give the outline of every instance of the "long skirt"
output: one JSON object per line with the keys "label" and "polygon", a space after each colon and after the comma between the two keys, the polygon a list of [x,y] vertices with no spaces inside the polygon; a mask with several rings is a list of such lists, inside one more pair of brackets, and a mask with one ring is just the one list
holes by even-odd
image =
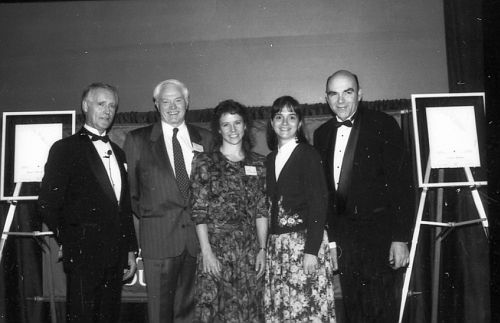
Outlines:
{"label": "long skirt", "polygon": [[268,242],[268,250],[266,258],[265,291],[264,301],[265,305],[265,316],[266,322],[336,322],[332,263],[329,255],[328,240],[325,231],[324,236],[318,255],[318,266],[315,274],[305,275],[303,268],[303,264],[305,240],[305,231],[275,235],[270,235]]}

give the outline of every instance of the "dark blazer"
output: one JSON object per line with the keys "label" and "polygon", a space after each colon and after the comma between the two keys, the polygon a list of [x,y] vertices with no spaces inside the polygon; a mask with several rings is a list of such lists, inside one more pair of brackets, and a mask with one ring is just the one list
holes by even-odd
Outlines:
{"label": "dark blazer", "polygon": [[342,166],[338,190],[336,193],[333,178],[333,164],[334,148],[337,130],[334,118],[321,125],[314,133],[314,145],[318,150],[322,158],[330,194],[329,241],[337,241],[350,238],[353,224],[367,228],[366,232],[371,232],[377,235],[386,255],[391,241],[408,241],[410,228],[413,217],[412,173],[403,146],[403,140],[401,131],[395,119],[382,112],[367,110],[359,108],[349,139]]}
{"label": "dark blazer", "polygon": [[56,142],[50,149],[38,201],[42,217],[52,231],[57,232],[57,238],[63,247],[63,262],[66,270],[74,268],[98,268],[115,266],[118,261],[122,262],[124,269],[127,264],[127,256],[129,251],[137,251],[137,244],[130,203],[130,198],[125,165],[125,154],[116,144],[111,143],[112,148],[120,169],[122,186],[120,202],[117,200],[105,168],[102,161],[89,137],[81,132]]}
{"label": "dark blazer", "polygon": [[[306,230],[306,243],[304,252],[317,256],[323,238],[326,221],[328,202],[328,193],[320,157],[316,150],[307,144],[299,144],[292,153],[283,168],[277,182],[275,176],[275,163],[277,151],[273,151],[267,156],[266,167],[267,171],[266,182],[267,195],[270,201],[271,217],[270,234],[277,234],[302,230]],[[286,220],[292,217],[292,221],[285,224],[280,224],[280,220]]]}
{"label": "dark blazer", "polygon": [[[133,213],[140,219],[140,226],[139,230],[141,253],[144,258],[162,259],[180,255],[186,248],[191,255],[196,256],[199,249],[195,228],[190,216],[190,210],[189,199],[185,199],[178,187],[174,173],[166,150],[161,123],[158,122],[152,125],[134,130],[127,135],[124,146],[129,166],[128,170]],[[212,147],[212,135],[208,130],[193,126],[187,125],[190,136],[192,142],[203,146],[205,151],[210,151]]]}

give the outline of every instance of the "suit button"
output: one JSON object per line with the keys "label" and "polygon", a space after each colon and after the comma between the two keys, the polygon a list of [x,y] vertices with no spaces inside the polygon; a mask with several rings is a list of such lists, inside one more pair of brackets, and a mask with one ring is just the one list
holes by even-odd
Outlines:
{"label": "suit button", "polygon": [[181,227],[184,228],[187,226],[184,224],[182,224]]}

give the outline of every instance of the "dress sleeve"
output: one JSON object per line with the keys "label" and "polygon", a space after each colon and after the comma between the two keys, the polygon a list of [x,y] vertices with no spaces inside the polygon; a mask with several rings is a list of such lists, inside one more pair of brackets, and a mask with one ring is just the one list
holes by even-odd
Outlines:
{"label": "dress sleeve", "polygon": [[315,150],[310,150],[312,151],[307,153],[304,159],[306,167],[302,167],[305,171],[303,178],[304,178],[304,190],[308,207],[307,234],[304,252],[313,255],[317,255],[323,239],[328,206],[328,193],[324,174],[320,156]]}
{"label": "dress sleeve", "polygon": [[266,168],[264,164],[264,156],[259,161],[257,168],[258,173],[258,177],[254,188],[254,192],[249,192],[254,195],[252,199],[253,203],[254,203],[254,207],[250,208],[255,213],[251,216],[256,219],[263,217],[268,217],[268,211],[266,201]]}
{"label": "dress sleeve", "polygon": [[210,186],[210,177],[208,172],[209,160],[208,155],[204,153],[199,153],[194,156],[192,165],[191,198],[191,204],[192,208],[191,215],[192,219],[195,224],[200,224],[212,222],[209,212]]}

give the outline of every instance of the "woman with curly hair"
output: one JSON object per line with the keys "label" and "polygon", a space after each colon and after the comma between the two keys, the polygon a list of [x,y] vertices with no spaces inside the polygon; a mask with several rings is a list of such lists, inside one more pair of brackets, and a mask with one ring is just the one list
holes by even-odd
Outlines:
{"label": "woman with curly hair", "polygon": [[214,152],[198,154],[193,161],[192,204],[192,218],[195,223],[201,249],[199,260],[196,299],[197,303],[195,316],[197,322],[263,322],[263,277],[265,266],[265,251],[268,221],[265,200],[265,178],[264,157],[251,151],[252,145],[250,134],[251,123],[246,108],[239,103],[232,100],[226,100],[217,105],[212,123],[212,130],[217,143]]}

